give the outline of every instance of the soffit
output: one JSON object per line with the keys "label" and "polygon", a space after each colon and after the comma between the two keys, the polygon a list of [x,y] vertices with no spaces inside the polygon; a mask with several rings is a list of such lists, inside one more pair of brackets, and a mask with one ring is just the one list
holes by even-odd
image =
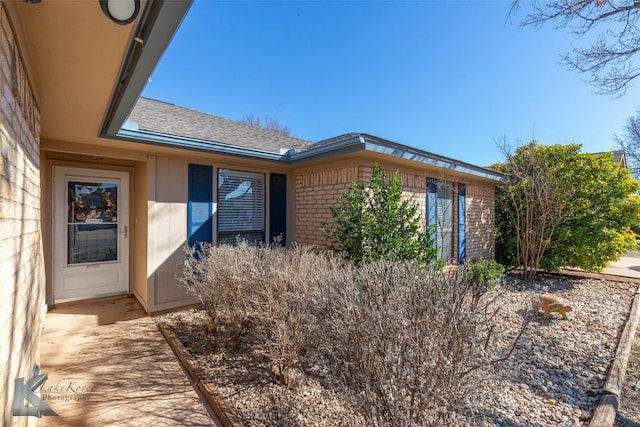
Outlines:
{"label": "soffit", "polygon": [[41,137],[46,138],[87,143],[97,141],[100,130],[124,56],[130,41],[135,22],[126,26],[116,25],[103,14],[98,0],[84,1],[58,1],[50,0],[35,4],[17,3],[16,8],[23,34],[24,44],[37,92],[41,119]]}

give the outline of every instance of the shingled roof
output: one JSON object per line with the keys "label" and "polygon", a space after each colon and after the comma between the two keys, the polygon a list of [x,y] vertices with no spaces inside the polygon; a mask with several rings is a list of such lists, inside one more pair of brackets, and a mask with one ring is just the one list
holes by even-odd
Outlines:
{"label": "shingled roof", "polygon": [[316,160],[329,159],[345,153],[362,152],[377,153],[459,172],[491,180],[500,183],[505,182],[506,177],[498,172],[428,152],[371,135],[360,133],[349,133],[315,143],[277,133],[172,104],[141,97],[118,135],[121,139],[145,143],[166,145],[182,148],[230,155],[256,158],[288,164],[300,164]]}
{"label": "shingled roof", "polygon": [[168,103],[141,97],[136,104],[128,119],[135,122],[139,130],[162,134],[194,139],[279,154],[284,150],[295,149],[300,150],[308,148],[314,144],[312,142],[284,135],[238,122]]}

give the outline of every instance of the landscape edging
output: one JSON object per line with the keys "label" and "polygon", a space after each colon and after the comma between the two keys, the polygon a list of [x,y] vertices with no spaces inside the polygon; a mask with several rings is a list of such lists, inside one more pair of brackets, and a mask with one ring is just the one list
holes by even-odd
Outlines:
{"label": "landscape edging", "polygon": [[244,427],[245,425],[228,404],[222,398],[214,386],[204,379],[202,377],[194,366],[190,362],[187,355],[184,352],[183,347],[174,333],[161,323],[157,323],[158,328],[178,358],[180,362],[196,385],[224,427]]}
{"label": "landscape edging", "polygon": [[640,286],[636,291],[633,301],[631,311],[620,339],[616,348],[616,352],[606,379],[601,400],[596,408],[589,424],[590,427],[611,427],[614,425],[617,412],[619,407],[626,369],[638,324],[640,320]]}

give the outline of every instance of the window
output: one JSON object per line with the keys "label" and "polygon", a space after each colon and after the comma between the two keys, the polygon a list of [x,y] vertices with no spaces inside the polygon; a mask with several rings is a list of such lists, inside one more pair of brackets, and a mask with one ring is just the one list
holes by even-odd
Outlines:
{"label": "window", "polygon": [[68,247],[67,260],[68,264],[75,264],[114,261],[118,261],[118,223],[117,219],[118,189],[119,182],[80,182],[70,181],[67,183],[68,189]]}
{"label": "window", "polygon": [[265,174],[225,169],[219,169],[218,174],[218,242],[234,244],[238,238],[255,243],[264,243],[265,229]]}
{"label": "window", "polygon": [[466,256],[466,189],[465,184],[457,183],[457,198],[458,196],[457,212],[454,212],[454,182],[438,180],[433,178],[427,178],[427,222],[428,226],[434,229],[436,234],[435,243],[439,253],[439,257],[446,262],[450,262],[454,261],[454,228],[457,222],[458,232],[458,238],[457,255],[458,263],[463,263]]}
{"label": "window", "polygon": [[453,259],[453,183],[444,181],[439,181],[437,191],[437,221],[436,225],[437,235],[437,246],[441,254],[441,258],[448,262]]}

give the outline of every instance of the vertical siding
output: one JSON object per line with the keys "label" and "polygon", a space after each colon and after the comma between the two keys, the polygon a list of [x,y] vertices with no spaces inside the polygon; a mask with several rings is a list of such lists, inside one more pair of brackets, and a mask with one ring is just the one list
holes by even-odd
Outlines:
{"label": "vertical siding", "polygon": [[149,193],[148,163],[140,161],[135,164],[135,178],[133,179],[134,191],[133,206],[134,216],[131,223],[132,237],[131,259],[130,268],[132,271],[132,284],[131,288],[133,292],[144,307],[148,307],[147,258],[148,224],[148,202],[145,196]]}
{"label": "vertical siding", "polygon": [[181,271],[184,261],[184,253],[183,249],[187,243],[187,191],[188,187],[187,178],[188,163],[182,159],[162,157],[151,157],[148,166],[149,181],[148,204],[148,232],[147,241],[148,259],[147,264],[148,292],[147,311],[157,311],[187,305],[197,301],[189,297],[177,279],[181,275]]}
{"label": "vertical siding", "polygon": [[46,311],[43,251],[41,236],[41,202],[39,144],[39,112],[31,88],[4,5],[0,4],[0,376],[2,425],[25,425],[30,421],[25,417],[12,417],[14,380],[19,377],[30,378],[34,364],[39,362],[38,340]]}

